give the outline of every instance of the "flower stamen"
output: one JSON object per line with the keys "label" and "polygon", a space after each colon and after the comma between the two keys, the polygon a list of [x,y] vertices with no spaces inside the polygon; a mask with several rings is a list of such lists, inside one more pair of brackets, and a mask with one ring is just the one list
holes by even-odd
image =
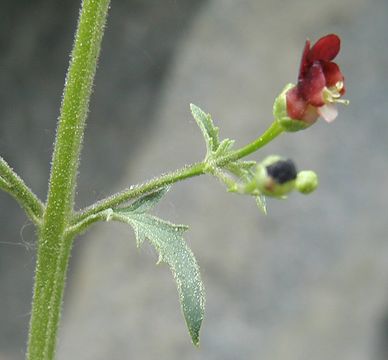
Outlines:
{"label": "flower stamen", "polygon": [[345,99],[341,99],[342,94],[341,93],[344,87],[344,83],[342,81],[338,81],[334,86],[327,88],[329,87],[324,87],[323,92],[323,98],[325,103],[328,104],[335,103],[339,103],[344,105],[348,105],[349,104],[349,100]]}

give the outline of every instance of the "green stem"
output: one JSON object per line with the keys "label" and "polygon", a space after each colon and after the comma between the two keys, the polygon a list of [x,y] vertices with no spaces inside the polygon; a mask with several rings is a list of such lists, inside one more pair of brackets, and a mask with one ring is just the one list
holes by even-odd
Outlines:
{"label": "green stem", "polygon": [[242,158],[256,151],[264,146],[270,142],[284,131],[282,127],[278,123],[277,121],[274,121],[268,129],[258,138],[252,142],[241,148],[233,152],[229,155],[222,158],[217,161],[217,166],[222,167],[226,165],[230,162],[232,162]]}
{"label": "green stem", "polygon": [[1,179],[0,184],[0,188],[7,192],[14,197],[30,218],[38,227],[41,223],[44,211],[44,205],[37,197],[27,186],[24,182],[13,170],[4,159],[0,156],[0,175]]}
{"label": "green stem", "polygon": [[95,214],[93,214],[86,218],[80,221],[74,225],[68,227],[66,233],[69,237],[73,237],[78,234],[80,234],[84,231],[92,224],[98,221],[108,221],[110,220],[113,213],[112,209],[108,208],[108,209],[99,212]]}
{"label": "green stem", "polygon": [[[162,187],[166,186],[185,179],[201,175],[209,171],[209,165],[205,162],[196,163],[173,172],[168,173],[141,185],[135,186],[102,200],[80,212],[71,223],[76,224],[88,218],[88,225],[94,222],[93,219],[99,220],[93,217],[94,214],[116,207],[122,203],[138,197]],[[275,120],[268,129],[257,139],[245,146],[224,157],[217,159],[214,165],[218,167],[224,167],[232,162],[240,159],[258,150],[267,144],[283,132],[283,130]]]}
{"label": "green stem", "polygon": [[63,96],[52,163],[47,203],[39,236],[38,251],[31,321],[30,326],[27,359],[32,360],[50,360],[54,359],[57,331],[59,321],[67,268],[72,242],[72,237],[66,234],[66,229],[72,216],[77,173],[80,153],[88,107],[92,86],[109,4],[109,0],[83,0]]}
{"label": "green stem", "polygon": [[94,205],[86,209],[75,217],[72,222],[74,225],[86,219],[90,219],[94,215],[106,210],[114,207],[131,199],[136,198],[163,187],[188,178],[204,174],[208,165],[203,162],[196,163],[173,172],[168,173],[141,185],[134,186],[121,192],[111,196],[94,204]]}

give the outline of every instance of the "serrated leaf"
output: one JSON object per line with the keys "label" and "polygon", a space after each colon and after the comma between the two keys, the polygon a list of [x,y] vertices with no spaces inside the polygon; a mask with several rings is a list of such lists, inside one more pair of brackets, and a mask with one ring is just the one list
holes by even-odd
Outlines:
{"label": "serrated leaf", "polygon": [[264,195],[259,195],[255,197],[256,203],[259,209],[266,215],[267,215],[266,198]]}
{"label": "serrated leaf", "polygon": [[145,213],[140,213],[137,211],[131,211],[127,209],[116,210],[112,216],[112,219],[126,223],[133,227],[137,240],[138,246],[147,238],[159,254],[159,262],[164,262],[168,264],[176,281],[181,307],[193,344],[198,346],[199,342],[199,334],[204,314],[204,307],[205,301],[204,290],[197,262],[192,252],[183,238],[183,234],[189,227],[182,225],[176,225]]}
{"label": "serrated leaf", "polygon": [[217,150],[220,144],[219,137],[219,128],[214,125],[210,114],[207,114],[194,104],[190,104],[190,108],[193,116],[197,123],[202,133],[206,143],[207,150],[207,154],[209,155]]}
{"label": "serrated leaf", "polygon": [[153,209],[162,198],[169,190],[169,187],[164,187],[162,188],[157,190],[146,195],[142,196],[142,197],[135,201],[127,207],[123,208],[120,208],[119,211],[124,212],[129,212],[144,213],[149,211]]}

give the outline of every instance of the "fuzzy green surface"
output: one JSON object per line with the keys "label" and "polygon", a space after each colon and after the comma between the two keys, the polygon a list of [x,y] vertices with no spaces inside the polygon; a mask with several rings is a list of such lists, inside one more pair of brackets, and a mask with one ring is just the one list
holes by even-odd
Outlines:
{"label": "fuzzy green surface", "polygon": [[31,360],[50,360],[54,358],[57,332],[60,316],[65,279],[72,241],[71,237],[64,235],[73,207],[76,180],[79,158],[88,108],[98,56],[109,4],[109,0],[85,0],[82,4],[78,26],[66,81],[57,132],[51,171],[47,204],[39,237],[37,265],[36,269],[32,313],[31,317],[27,358]]}

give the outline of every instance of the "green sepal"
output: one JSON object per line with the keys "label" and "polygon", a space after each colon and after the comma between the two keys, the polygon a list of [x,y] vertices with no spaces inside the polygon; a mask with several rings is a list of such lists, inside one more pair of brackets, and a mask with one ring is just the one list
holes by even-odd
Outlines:
{"label": "green sepal", "polygon": [[296,85],[291,83],[287,84],[280,94],[275,100],[273,107],[273,114],[274,118],[283,129],[287,132],[294,132],[302,130],[308,128],[311,124],[299,119],[293,119],[288,116],[287,109],[287,104],[286,93]]}

